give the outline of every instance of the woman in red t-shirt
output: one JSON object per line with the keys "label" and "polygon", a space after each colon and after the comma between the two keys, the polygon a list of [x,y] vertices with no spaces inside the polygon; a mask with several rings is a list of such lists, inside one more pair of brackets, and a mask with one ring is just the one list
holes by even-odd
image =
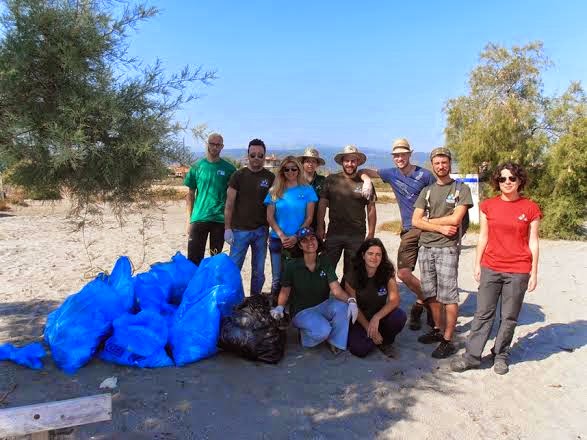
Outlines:
{"label": "woman in red t-shirt", "polygon": [[494,346],[491,351],[494,358],[494,371],[498,374],[506,374],[508,370],[508,358],[510,346],[526,291],[531,292],[536,288],[539,247],[538,227],[542,214],[537,204],[521,195],[527,181],[527,174],[521,166],[515,163],[507,162],[498,166],[491,180],[493,187],[501,193],[497,196],[483,201],[480,205],[480,230],[475,262],[474,277],[480,283],[477,298],[477,308],[467,342],[466,351],[462,357],[454,359],[451,365],[452,371],[462,371],[479,367],[482,353],[492,328],[498,302],[501,296],[501,319]]}

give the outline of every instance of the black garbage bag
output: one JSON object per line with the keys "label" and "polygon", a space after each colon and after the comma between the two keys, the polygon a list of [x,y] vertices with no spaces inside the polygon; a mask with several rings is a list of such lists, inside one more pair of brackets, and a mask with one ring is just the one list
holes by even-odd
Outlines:
{"label": "black garbage bag", "polygon": [[282,323],[275,321],[270,314],[270,305],[266,297],[259,295],[246,298],[231,315],[222,319],[219,347],[226,351],[234,353],[247,359],[273,364],[278,363],[283,357],[285,352],[286,334]]}

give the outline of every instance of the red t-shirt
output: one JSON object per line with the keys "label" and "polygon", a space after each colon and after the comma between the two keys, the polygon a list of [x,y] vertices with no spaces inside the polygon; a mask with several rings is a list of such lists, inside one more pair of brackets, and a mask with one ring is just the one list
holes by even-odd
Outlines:
{"label": "red t-shirt", "polygon": [[517,273],[530,273],[532,262],[531,252],[529,246],[529,231],[531,222],[542,217],[539,206],[534,202],[524,197],[512,202],[504,201],[498,196],[484,201],[480,204],[480,209],[486,216],[488,223],[488,242],[481,260],[481,265],[498,272]]}

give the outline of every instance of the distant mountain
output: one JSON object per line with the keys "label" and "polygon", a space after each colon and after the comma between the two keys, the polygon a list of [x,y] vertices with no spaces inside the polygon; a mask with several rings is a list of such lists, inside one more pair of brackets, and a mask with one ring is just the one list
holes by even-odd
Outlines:
{"label": "distant mountain", "polygon": [[[394,167],[390,151],[380,150],[366,148],[361,150],[367,157],[366,167],[375,168]],[[325,168],[331,171],[335,171],[341,168],[334,160],[334,156],[340,152],[342,148],[318,144],[314,146],[319,150],[321,156],[326,162]],[[274,154],[279,158],[283,158],[288,155],[298,156],[302,154],[305,147],[293,147],[291,148],[271,148],[267,150],[267,154]],[[224,148],[222,154],[236,160],[242,160],[246,158],[247,148]],[[428,153],[422,152],[413,152],[411,162],[418,165],[424,164],[428,159]]]}

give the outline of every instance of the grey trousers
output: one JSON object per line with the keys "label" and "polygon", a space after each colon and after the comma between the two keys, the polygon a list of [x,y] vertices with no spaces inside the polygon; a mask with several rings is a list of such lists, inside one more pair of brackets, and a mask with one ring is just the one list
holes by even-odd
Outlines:
{"label": "grey trousers", "polygon": [[351,260],[364,241],[365,235],[357,236],[333,235],[327,234],[324,246],[325,246],[325,251],[332,263],[335,270],[344,250],[344,258],[343,275],[348,273],[352,268]]}
{"label": "grey trousers", "polygon": [[479,289],[477,297],[477,306],[467,343],[465,356],[471,364],[479,364],[484,347],[489,337],[494,322],[497,305],[501,296],[501,319],[492,351],[497,358],[507,359],[511,343],[528,284],[530,275],[526,274],[496,272],[483,266],[481,272]]}

